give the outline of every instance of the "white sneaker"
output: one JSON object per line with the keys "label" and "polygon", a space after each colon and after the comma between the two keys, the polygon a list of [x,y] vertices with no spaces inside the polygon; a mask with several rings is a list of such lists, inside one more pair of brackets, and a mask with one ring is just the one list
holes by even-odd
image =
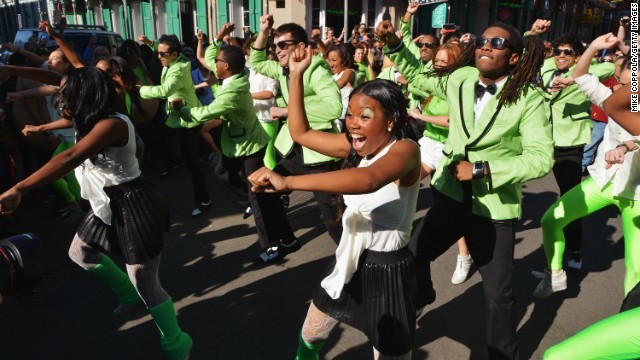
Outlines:
{"label": "white sneaker", "polygon": [[551,295],[555,292],[567,289],[567,278],[566,273],[563,269],[560,274],[552,275],[550,271],[546,270],[544,273],[544,276],[541,281],[533,292],[533,296],[536,298],[545,298]]}
{"label": "white sneaker", "polygon": [[451,279],[451,284],[460,284],[466,281],[471,265],[473,261],[470,254],[466,256],[457,255],[457,263],[456,268]]}

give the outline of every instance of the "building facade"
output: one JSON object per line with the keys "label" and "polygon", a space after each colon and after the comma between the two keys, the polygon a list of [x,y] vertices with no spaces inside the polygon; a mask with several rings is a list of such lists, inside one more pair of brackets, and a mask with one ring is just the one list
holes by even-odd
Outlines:
{"label": "building facade", "polygon": [[[230,21],[236,24],[235,36],[243,37],[243,27],[247,27],[253,32],[258,31],[261,15],[267,13],[273,14],[276,25],[294,21],[309,30],[314,27],[332,27],[337,35],[345,28],[347,38],[355,26],[364,22],[371,31],[380,20],[391,20],[396,26],[406,10],[408,0],[163,0],[0,0],[0,40],[4,42],[11,41],[18,27],[35,27],[41,18],[57,19],[65,15],[69,24],[103,25],[108,29],[119,33],[125,38],[136,39],[141,33],[151,38],[156,38],[162,34],[174,34],[187,43],[191,42],[198,29],[213,37],[221,24]],[[572,32],[580,35],[587,41],[596,35],[617,29],[617,20],[629,11],[629,0],[450,0],[422,6],[414,18],[413,33],[438,33],[433,24],[443,22],[432,17],[437,5],[446,7],[446,22],[457,24],[462,32],[481,34],[488,25],[498,21],[511,24],[522,31],[527,31],[535,19],[542,18],[554,21],[551,32],[547,37],[552,38],[561,33]]]}

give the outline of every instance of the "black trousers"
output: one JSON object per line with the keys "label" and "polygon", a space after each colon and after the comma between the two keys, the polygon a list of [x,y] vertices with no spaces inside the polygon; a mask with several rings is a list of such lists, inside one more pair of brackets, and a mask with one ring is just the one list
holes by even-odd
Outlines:
{"label": "black trousers", "polygon": [[[553,167],[553,172],[560,191],[561,196],[577,185],[582,181],[582,159],[585,146],[581,145],[577,147],[562,148],[554,147],[554,157],[555,163]],[[567,226],[563,230],[566,241],[565,253],[576,252],[581,251],[582,235],[582,219],[578,219]]]}
{"label": "black trousers", "polygon": [[[253,216],[256,226],[259,241],[262,247],[265,248],[270,246],[270,240],[275,241],[279,239],[280,233],[274,226],[267,227],[265,223],[278,223],[283,221],[281,214],[285,213],[282,202],[279,197],[272,194],[256,193],[251,191],[251,184],[246,178],[255,171],[263,167],[263,159],[267,148],[265,147],[252,155],[231,158],[227,157],[223,154],[221,158],[221,164],[227,171],[224,181],[237,193],[244,193],[247,197],[253,211]],[[284,238],[285,242],[291,238]],[[286,223],[286,214],[283,219]]]}
{"label": "black trousers", "polygon": [[485,298],[486,344],[491,359],[516,359],[518,354],[516,332],[517,326],[514,295],[512,287],[512,267],[515,237],[514,224],[516,220],[495,221],[491,219],[471,214],[469,203],[458,202],[444,195],[439,194],[434,205],[415,230],[410,243],[410,248],[416,255],[416,274],[417,292],[416,307],[419,308],[432,301],[433,291],[430,273],[430,263],[450,248],[460,237],[464,236],[471,255],[481,275]]}
{"label": "black trousers", "polygon": [[[293,149],[287,157],[281,159],[274,169],[275,172],[284,176],[320,173],[336,170],[340,168],[340,161],[333,162],[312,166],[305,166],[303,160],[302,148],[299,144],[295,144]],[[325,225],[329,234],[336,244],[339,242],[342,232],[342,221],[338,218],[337,195],[321,192],[313,192],[314,196],[317,201]],[[284,207],[274,211],[282,211],[277,215],[281,222],[267,223],[267,227],[275,227],[281,229],[279,239],[285,239],[294,238]],[[279,232],[275,230],[272,232]]]}
{"label": "black trousers", "polygon": [[[177,147],[179,150],[182,161],[189,173],[192,185],[194,200],[195,204],[208,202],[210,198],[203,169],[199,159],[200,130],[202,126],[197,126],[190,128],[170,128],[165,126],[167,133],[168,144],[164,147],[164,151],[172,152]],[[177,160],[176,153],[165,155],[165,159],[171,158],[171,154]],[[177,165],[176,160],[173,165]]]}

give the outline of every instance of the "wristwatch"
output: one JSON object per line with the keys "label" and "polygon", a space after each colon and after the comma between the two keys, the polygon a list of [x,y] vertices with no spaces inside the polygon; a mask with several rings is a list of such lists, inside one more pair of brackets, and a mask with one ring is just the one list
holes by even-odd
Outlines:
{"label": "wristwatch", "polygon": [[480,179],[484,178],[485,174],[484,173],[484,169],[485,163],[482,161],[477,161],[473,163],[472,180]]}

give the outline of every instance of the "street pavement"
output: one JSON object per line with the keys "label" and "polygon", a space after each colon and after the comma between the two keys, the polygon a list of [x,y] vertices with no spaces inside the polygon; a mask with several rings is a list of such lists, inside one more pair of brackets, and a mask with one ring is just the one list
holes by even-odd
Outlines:
{"label": "street pavement", "polygon": [[[147,176],[164,190],[172,200],[172,228],[166,235],[160,274],[162,284],[174,300],[181,327],[195,339],[191,360],[217,359],[264,360],[294,359],[297,339],[312,294],[336,247],[326,232],[312,196],[304,192],[292,192],[289,213],[292,226],[304,247],[275,265],[259,266],[252,263],[259,252],[253,219],[242,220],[243,207],[208,168],[207,177],[214,204],[213,209],[201,218],[191,220],[188,216],[193,206],[189,179],[185,171],[160,179],[158,170],[147,169]],[[7,298],[0,308],[0,360],[54,359],[125,360],[165,359],[159,345],[159,333],[147,312],[141,309],[120,317],[111,314],[118,301],[108,288],[69,260],[66,253],[75,229],[56,216],[52,201],[37,204],[26,198],[14,221],[0,223],[3,233],[35,232],[43,241],[35,258],[43,267],[43,278],[31,295]],[[540,217],[558,196],[553,174],[545,178],[527,183],[524,188],[523,217],[517,228],[514,267],[514,285],[517,307],[519,345],[522,359],[541,359],[544,350],[597,321],[618,312],[623,299],[624,251],[619,214],[615,208],[607,208],[584,219],[583,270],[569,278],[568,289],[547,299],[534,301],[531,295],[539,280],[531,275],[532,270],[541,271],[545,266],[540,227]],[[455,246],[431,264],[437,299],[418,320],[413,359],[486,359],[483,294],[479,274],[474,269],[469,280],[460,285],[451,285],[450,279],[455,266],[457,250]],[[365,336],[349,326],[339,325],[321,350],[321,359],[372,359],[372,349]],[[432,202],[427,183],[421,191],[416,221],[423,217]]]}

